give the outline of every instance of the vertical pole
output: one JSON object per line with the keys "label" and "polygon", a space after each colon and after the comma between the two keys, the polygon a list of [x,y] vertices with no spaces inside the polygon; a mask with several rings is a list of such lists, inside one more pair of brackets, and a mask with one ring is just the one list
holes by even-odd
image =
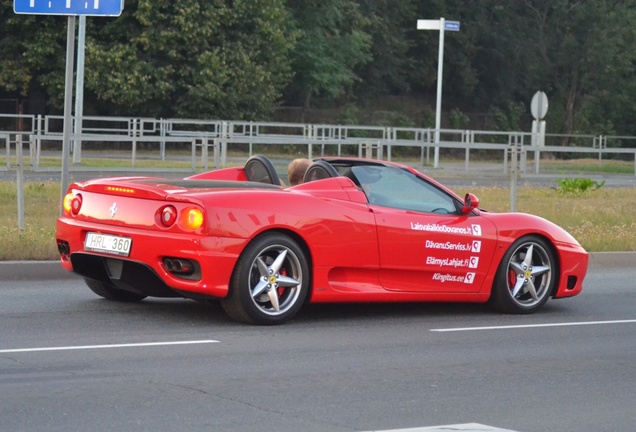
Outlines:
{"label": "vertical pole", "polygon": [[434,168],[439,168],[439,146],[440,138],[441,116],[442,85],[443,67],[444,41],[444,31],[445,19],[440,17],[440,26],[438,58],[437,90],[436,105],[435,143],[436,145],[434,152]]}
{"label": "vertical pole", "polygon": [[517,139],[514,135],[512,138],[510,157],[511,155],[511,160],[510,173],[511,177],[510,196],[510,212],[516,212],[517,183],[518,165],[518,148]]}
{"label": "vertical pole", "polygon": [[539,125],[537,120],[533,120],[532,126],[531,143],[531,148],[535,148],[534,154],[535,170],[535,174],[539,174],[540,170],[540,152],[538,148],[539,146]]}
{"label": "vertical pole", "polygon": [[23,170],[23,159],[22,138],[22,134],[16,134],[16,147],[17,169],[16,175],[17,195],[18,217],[18,227],[22,232],[25,228],[24,215],[24,193]]}
{"label": "vertical pole", "polygon": [[75,32],[76,22],[76,16],[68,16],[67,41],[66,66],[64,106],[63,144],[62,153],[61,185],[60,206],[60,214],[63,215],[63,202],[66,191],[69,185],[69,157],[72,116],[73,81],[74,61]]}
{"label": "vertical pole", "polygon": [[253,141],[252,141],[254,134],[253,125],[252,121],[250,121],[249,130],[249,152],[250,156],[252,155],[253,147]]}
{"label": "vertical pole", "polygon": [[[221,165],[224,169],[226,165],[227,147],[227,141],[229,137],[229,131],[230,129],[227,122],[223,121],[221,124],[221,137],[220,141],[221,149],[220,147],[221,161]],[[252,155],[250,152],[250,158]]]}
{"label": "vertical pole", "polygon": [[136,167],[136,161],[137,139],[137,133],[139,125],[138,120],[139,119],[133,118],[132,119],[132,167]]}
{"label": "vertical pole", "polygon": [[81,152],[82,142],[80,138],[82,132],[83,112],[84,75],[85,43],[86,17],[84,14],[79,17],[78,36],[78,47],[77,70],[76,82],[75,117],[74,132],[73,149],[73,163],[78,165],[81,161]]}
{"label": "vertical pole", "polygon": [[219,169],[220,167],[219,163],[220,151],[218,143],[218,139],[212,138],[208,138],[207,137],[208,145],[211,141],[213,150],[214,166],[215,169]]}
{"label": "vertical pole", "polygon": [[602,154],[604,146],[604,144],[606,137],[605,137],[601,135],[599,138],[599,148],[598,161],[598,165],[599,173],[602,173]]}
{"label": "vertical pole", "polygon": [[41,152],[41,141],[40,136],[43,132],[42,127],[43,122],[42,115],[38,114],[36,118],[35,144],[35,162],[31,162],[34,168],[39,168]]}
{"label": "vertical pole", "polygon": [[465,171],[468,172],[469,170],[470,148],[470,145],[472,141],[470,139],[470,131],[467,130],[462,133],[462,142],[466,145],[465,152]]}
{"label": "vertical pole", "polygon": [[164,138],[165,138],[166,134],[166,120],[164,119],[160,119],[159,122],[160,136],[162,139],[160,142],[160,147],[161,161],[165,161],[166,142]]}
{"label": "vertical pole", "polygon": [[[314,126],[310,124],[310,125],[307,126],[308,136],[308,151],[307,149],[308,154],[308,158],[311,159],[313,158],[313,154],[312,141],[315,137],[315,126]],[[635,164],[636,166],[636,161]]]}
{"label": "vertical pole", "polygon": [[[9,169],[11,168],[11,161],[10,144],[11,146],[10,134],[2,134],[1,136],[0,134],[0,139],[5,139],[6,147],[6,168]],[[636,161],[635,159],[635,163],[636,165]]]}
{"label": "vertical pole", "polygon": [[202,157],[203,169],[204,171],[208,171],[208,159],[209,157],[208,150],[209,152],[208,145],[209,142],[207,137],[203,136],[201,139],[202,151]]}
{"label": "vertical pole", "polygon": [[192,169],[195,173],[197,169],[196,158],[196,154],[197,140],[196,138],[191,141],[191,155]]}

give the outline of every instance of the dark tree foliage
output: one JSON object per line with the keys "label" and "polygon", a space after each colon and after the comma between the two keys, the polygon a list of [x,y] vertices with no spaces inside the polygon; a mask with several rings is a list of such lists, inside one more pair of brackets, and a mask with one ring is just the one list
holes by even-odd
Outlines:
{"label": "dark tree foliage", "polygon": [[409,51],[413,48],[414,41],[409,37],[415,22],[415,2],[411,0],[405,0],[398,2],[391,0],[360,0],[360,13],[366,18],[364,31],[371,37],[371,61],[360,66],[358,75],[360,79],[356,87],[356,92],[361,95],[390,94],[399,94],[408,93],[411,89],[409,78],[414,76],[414,64],[413,59],[409,57]]}
{"label": "dark tree foliage", "polygon": [[[443,91],[445,119],[455,119],[479,113],[492,119],[487,128],[526,128],[530,120],[529,103],[535,91],[546,91],[550,102],[547,118],[549,132],[636,135],[636,79],[636,0],[482,0],[474,3],[461,0],[178,0],[127,0],[121,18],[88,18],[85,109],[97,114],[240,119],[268,119],[280,104],[308,108],[315,106],[337,107],[375,104],[380,111],[389,100],[416,101],[430,111],[436,93],[439,31],[417,31],[416,20],[444,18],[461,22],[460,32],[445,32]],[[62,107],[67,18],[15,15],[10,1],[0,3],[0,99],[45,96],[48,112],[59,112]],[[412,114],[398,103],[394,117]]]}
{"label": "dark tree foliage", "polygon": [[262,119],[270,115],[291,75],[289,53],[293,45],[293,35],[287,27],[290,20],[282,0],[236,0],[230,1],[176,0],[140,0],[126,2],[126,14],[102,27],[87,47],[87,85],[100,99],[145,115],[216,118]]}
{"label": "dark tree foliage", "polygon": [[66,17],[55,17],[20,15],[14,14],[12,2],[7,1],[0,3],[0,98],[7,97],[25,98],[36,92],[43,92],[49,95],[49,100],[54,104],[62,102],[64,87],[64,73],[66,49]]}
{"label": "dark tree foliage", "polygon": [[349,91],[359,78],[355,68],[371,61],[371,38],[365,30],[367,20],[363,18],[357,3],[349,0],[290,0],[288,4],[292,14],[295,28],[299,35],[297,44],[292,54],[294,77],[289,89],[290,96],[299,99],[304,107],[308,109],[313,95],[331,99],[338,98]]}

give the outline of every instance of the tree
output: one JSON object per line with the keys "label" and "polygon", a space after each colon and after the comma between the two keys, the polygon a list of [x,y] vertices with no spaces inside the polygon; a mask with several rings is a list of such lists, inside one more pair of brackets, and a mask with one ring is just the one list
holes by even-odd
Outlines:
{"label": "tree", "polygon": [[601,0],[578,1],[568,0],[551,1],[541,0],[523,0],[535,27],[536,46],[530,70],[531,82],[538,84],[548,82],[556,103],[563,108],[562,133],[569,134],[575,133],[577,124],[590,124],[589,120],[577,121],[578,115],[592,111],[582,109],[592,100],[601,103],[609,93],[616,97],[615,102],[620,100],[619,96],[626,90],[634,90],[633,79],[636,54],[633,49],[636,38],[636,17],[634,7],[636,3],[632,0],[617,2]]}
{"label": "tree", "polygon": [[547,117],[549,129],[563,134],[592,133],[595,129],[610,130],[612,123],[606,116],[611,113],[615,118],[626,112],[634,112],[632,100],[636,97],[633,81],[633,68],[636,58],[634,50],[636,23],[634,0],[611,2],[604,0],[489,0],[481,12],[477,44],[479,51],[474,63],[478,71],[481,90],[479,99],[503,109],[508,104],[515,101],[528,105],[533,94],[538,90],[546,91],[550,99],[550,109]]}
{"label": "tree", "polygon": [[[398,1],[378,0],[127,0],[120,18],[88,18],[85,93],[86,112],[110,115],[254,119],[268,119],[284,95],[285,104],[310,106],[313,98],[344,104],[372,96],[395,95],[433,100],[436,88],[438,32],[416,30],[417,19],[436,19],[440,17],[461,22],[461,31],[446,34],[444,60],[444,107],[457,107],[463,112],[495,113],[509,124],[530,123],[529,100],[538,89],[549,94],[548,130],[560,133],[636,134],[636,81],[633,76],[636,57],[636,0],[482,0],[474,3],[463,0]],[[49,111],[62,109],[67,18],[14,15],[10,2],[0,2],[0,97],[25,97],[40,93],[47,95]]]}
{"label": "tree", "polygon": [[87,45],[87,86],[99,99],[121,107],[131,113],[159,116],[183,116],[187,117],[260,119],[265,118],[273,111],[284,87],[292,76],[288,54],[294,43],[293,36],[287,27],[289,18],[283,0],[235,0],[231,2],[198,0],[128,0],[122,17],[96,29],[96,33]]}
{"label": "tree", "polygon": [[370,95],[403,94],[410,91],[409,77],[413,76],[413,59],[407,55],[415,42],[408,37],[416,23],[415,7],[412,0],[404,0],[397,2],[393,0],[360,0],[360,12],[366,19],[365,32],[370,36],[372,44],[370,48],[372,59],[358,68],[360,80],[357,84],[357,94]]}
{"label": "tree", "polygon": [[291,96],[300,95],[304,108],[309,108],[312,96],[321,96],[331,99],[337,98],[347,92],[358,79],[355,69],[371,60],[371,38],[364,30],[365,21],[360,13],[359,7],[354,1],[342,0],[292,0],[289,5],[298,35],[298,42],[292,54],[294,77],[290,90]]}
{"label": "tree", "polygon": [[0,68],[0,89],[17,97],[26,97],[35,92],[43,92],[47,94],[54,105],[61,107],[63,102],[66,35],[66,20],[62,17],[23,15],[16,15],[13,11],[11,2],[3,2],[0,6]]}

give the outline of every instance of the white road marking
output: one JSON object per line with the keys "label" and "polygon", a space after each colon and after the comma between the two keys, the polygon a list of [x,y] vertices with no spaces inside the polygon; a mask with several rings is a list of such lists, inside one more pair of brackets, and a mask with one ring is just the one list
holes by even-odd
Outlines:
{"label": "white road marking", "polygon": [[400,429],[377,431],[372,432],[432,432],[453,431],[476,432],[516,432],[508,429],[503,429],[480,424],[474,423],[470,423],[468,424],[442,425],[441,426],[425,427],[416,428]]}
{"label": "white road marking", "polygon": [[126,348],[143,347],[164,346],[179,345],[204,344],[218,343],[220,341],[214,340],[195,340],[193,341],[183,341],[161,342],[140,343],[120,344],[96,345],[74,346],[50,347],[31,348],[13,349],[8,349],[0,350],[0,354],[11,353],[21,353],[32,352],[53,351],[81,350],[98,349]]}
{"label": "white road marking", "polygon": [[636,319],[632,319],[630,320],[622,320],[600,321],[579,322],[551,323],[539,324],[517,325],[498,326],[476,327],[453,328],[437,329],[431,329],[430,332],[454,332],[469,331],[492,330],[518,329],[523,328],[557,327],[574,326],[596,325],[619,324],[627,324],[636,323]]}

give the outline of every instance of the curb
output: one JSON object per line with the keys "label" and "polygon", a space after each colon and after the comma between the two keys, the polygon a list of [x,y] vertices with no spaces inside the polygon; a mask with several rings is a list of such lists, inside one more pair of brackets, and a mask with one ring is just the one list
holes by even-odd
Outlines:
{"label": "curb", "polygon": [[79,276],[64,269],[58,260],[53,261],[0,261],[0,281],[34,280],[42,280],[75,279],[79,278]]}
{"label": "curb", "polygon": [[[62,268],[58,260],[53,261],[0,261],[0,281],[25,280],[78,279],[79,276]],[[636,267],[636,252],[598,252],[594,253],[590,253],[589,268],[621,268],[628,267],[632,268]]]}
{"label": "curb", "polygon": [[623,268],[628,267],[632,268],[636,267],[636,252],[597,252],[593,253],[590,253],[589,268]]}

